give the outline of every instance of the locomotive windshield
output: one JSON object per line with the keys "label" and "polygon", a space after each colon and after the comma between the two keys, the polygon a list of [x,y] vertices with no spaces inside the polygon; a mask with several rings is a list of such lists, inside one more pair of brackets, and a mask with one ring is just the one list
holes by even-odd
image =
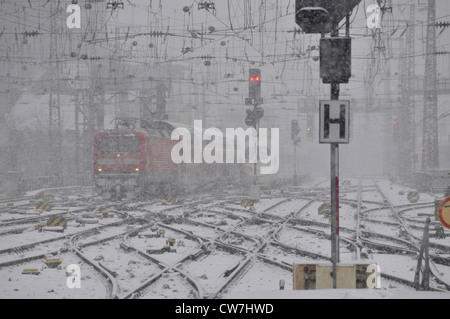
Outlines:
{"label": "locomotive windshield", "polygon": [[98,151],[102,153],[121,153],[128,152],[135,153],[139,151],[140,147],[140,138],[136,136],[105,136],[107,137],[102,137],[98,139]]}

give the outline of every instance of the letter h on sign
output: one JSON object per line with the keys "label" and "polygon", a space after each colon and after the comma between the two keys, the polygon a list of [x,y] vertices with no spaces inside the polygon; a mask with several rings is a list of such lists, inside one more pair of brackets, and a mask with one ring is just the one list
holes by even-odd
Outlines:
{"label": "letter h on sign", "polygon": [[322,144],[328,143],[347,144],[350,142],[350,133],[349,129],[350,125],[350,105],[349,101],[330,100],[332,101],[320,101],[320,127],[319,142]]}

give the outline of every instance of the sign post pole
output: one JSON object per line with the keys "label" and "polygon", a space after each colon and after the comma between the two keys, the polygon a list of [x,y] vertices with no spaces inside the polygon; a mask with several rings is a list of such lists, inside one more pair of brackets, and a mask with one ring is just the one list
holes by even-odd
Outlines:
{"label": "sign post pole", "polygon": [[297,153],[296,149],[297,143],[298,142],[294,141],[294,180],[293,185],[296,186],[298,185],[297,181],[298,177],[297,177],[296,160],[297,160],[296,157]]}
{"label": "sign post pole", "polygon": [[339,262],[339,144],[348,144],[350,140],[350,102],[336,99],[338,89],[336,83],[333,88],[334,95],[331,96],[335,99],[328,101],[320,101],[320,127],[319,142],[322,144],[330,144],[330,177],[331,199],[331,254],[333,265],[333,286],[337,289],[337,265]]}
{"label": "sign post pole", "polygon": [[298,185],[297,179],[298,180],[296,163],[297,159],[297,145],[300,141],[300,137],[299,139],[298,135],[300,132],[298,125],[298,121],[296,120],[292,120],[291,125],[291,140],[293,141],[294,151],[294,170],[293,185],[296,186]]}
{"label": "sign post pole", "polygon": [[330,171],[331,201],[331,255],[333,266],[333,289],[337,289],[337,266],[338,252],[337,248],[338,244],[336,231],[337,231],[338,210],[337,201],[337,196],[338,190],[336,185],[336,181],[339,178],[336,176],[338,163],[337,162],[339,146],[335,143],[330,145],[330,153],[331,167]]}
{"label": "sign post pole", "polygon": [[[331,255],[333,263],[333,289],[337,288],[337,265],[339,257],[339,207],[338,203],[339,183],[339,143],[349,143],[349,103],[339,103],[339,83],[348,83],[351,73],[351,40],[349,36],[350,30],[350,17],[349,12],[362,0],[337,0],[333,1],[323,0],[296,0],[295,13],[296,22],[305,33],[314,33],[322,35],[320,46],[320,71],[323,82],[331,84],[331,102],[321,103],[320,110],[321,121],[320,143],[330,143],[331,170],[330,174],[331,196]],[[346,18],[346,38],[339,38],[339,25],[343,18]],[[331,33],[331,38],[325,38],[325,33]],[[333,106],[333,116],[330,114]],[[334,129],[339,125],[339,130]]]}
{"label": "sign post pole", "polygon": [[[339,184],[338,185],[339,178],[339,143],[331,143],[330,146],[330,160],[331,164],[330,171],[331,207],[331,254],[333,266],[333,289],[337,289],[337,265],[339,258],[339,242],[338,238],[339,216],[339,207],[338,202]],[[339,100],[339,84],[335,83],[331,83],[331,100]]]}

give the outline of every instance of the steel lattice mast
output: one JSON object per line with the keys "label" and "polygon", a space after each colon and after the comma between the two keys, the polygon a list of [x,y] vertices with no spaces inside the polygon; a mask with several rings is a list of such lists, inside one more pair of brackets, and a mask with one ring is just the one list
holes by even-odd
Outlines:
{"label": "steel lattice mast", "polygon": [[59,4],[56,10],[53,1],[50,7],[51,18],[50,33],[50,69],[51,82],[49,100],[49,151],[49,162],[50,166],[47,168],[49,176],[62,176],[62,137],[60,101],[60,71],[59,52],[58,32],[60,32],[57,22],[57,13],[59,9]]}
{"label": "steel lattice mast", "polygon": [[425,81],[424,82],[424,103],[423,126],[423,146],[424,151],[422,159],[422,170],[430,170],[439,168],[438,135],[437,93],[437,70],[436,47],[436,30],[435,26],[436,6],[435,0],[428,0],[427,34],[426,43]]}
{"label": "steel lattice mast", "polygon": [[[74,91],[75,97],[75,117],[76,139],[76,168],[78,173],[83,172],[90,171],[94,148],[93,142],[96,131],[104,128],[104,119],[105,89],[102,77],[104,77],[106,67],[99,62],[101,60],[97,53],[97,47],[94,45],[87,45],[83,55],[82,53],[79,58],[77,70],[79,77]],[[86,17],[87,21],[85,30],[75,33],[79,36],[84,33],[96,35],[100,33],[100,27],[104,25],[105,21],[105,7],[104,3],[97,3],[85,8],[87,13]]]}
{"label": "steel lattice mast", "polygon": [[410,4],[410,17],[408,23],[406,37],[406,48],[402,76],[402,108],[400,125],[401,127],[401,142],[399,145],[399,173],[402,178],[407,179],[411,177],[414,171],[415,126],[416,109],[415,100],[415,16],[415,4]]}

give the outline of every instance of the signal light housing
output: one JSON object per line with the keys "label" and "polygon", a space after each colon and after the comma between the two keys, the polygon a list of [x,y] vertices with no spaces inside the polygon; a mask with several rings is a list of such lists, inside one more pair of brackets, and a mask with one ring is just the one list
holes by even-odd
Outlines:
{"label": "signal light housing", "polygon": [[348,83],[351,76],[351,38],[345,37],[334,37],[330,38],[321,38],[320,43],[320,76],[325,84],[336,83]]}
{"label": "signal light housing", "polygon": [[306,33],[329,33],[335,28],[337,28],[339,23],[362,1],[360,0],[296,0],[295,19],[296,24],[301,27],[302,31]]}
{"label": "signal light housing", "polygon": [[298,121],[296,120],[292,120],[291,125],[291,139],[294,140],[295,140],[299,132],[299,130]]}
{"label": "signal light housing", "polygon": [[392,122],[393,124],[393,138],[394,142],[398,142],[400,138],[400,125],[396,117],[394,117]]}
{"label": "signal light housing", "polygon": [[309,114],[307,116],[306,130],[307,132],[307,137],[309,141],[313,141],[314,139],[314,135],[313,137],[314,131],[314,125],[313,116]]}
{"label": "signal light housing", "polygon": [[250,69],[249,72],[249,97],[254,99],[258,99],[261,98],[261,70],[259,69]]}

